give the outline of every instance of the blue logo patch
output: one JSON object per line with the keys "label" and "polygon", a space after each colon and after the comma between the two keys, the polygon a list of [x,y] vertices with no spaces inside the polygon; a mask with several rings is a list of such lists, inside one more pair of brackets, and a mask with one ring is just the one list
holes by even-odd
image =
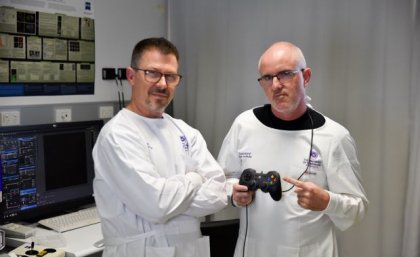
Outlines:
{"label": "blue logo patch", "polygon": [[184,151],[188,151],[189,149],[189,147],[187,139],[183,134],[181,137],[180,135],[180,138]]}
{"label": "blue logo patch", "polygon": [[[311,152],[311,156],[310,160],[309,167],[320,168],[322,165],[322,160],[321,160],[318,152],[317,152],[313,149]],[[305,165],[306,164],[308,164],[308,160],[306,157],[304,160]]]}

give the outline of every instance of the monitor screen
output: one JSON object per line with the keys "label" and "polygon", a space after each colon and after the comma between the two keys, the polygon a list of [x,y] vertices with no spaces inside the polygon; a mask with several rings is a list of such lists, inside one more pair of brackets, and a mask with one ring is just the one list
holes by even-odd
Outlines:
{"label": "monitor screen", "polygon": [[68,211],[73,211],[82,206],[94,202],[92,184],[94,176],[94,170],[92,156],[92,150],[99,132],[103,125],[103,120],[72,122],[9,127],[0,127],[0,166],[1,215],[0,220],[1,224],[16,221],[23,221],[34,222],[40,219]]}

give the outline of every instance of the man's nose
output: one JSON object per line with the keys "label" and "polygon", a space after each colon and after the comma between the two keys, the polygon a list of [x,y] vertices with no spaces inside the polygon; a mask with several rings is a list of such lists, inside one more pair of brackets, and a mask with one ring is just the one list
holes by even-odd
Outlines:
{"label": "man's nose", "polygon": [[272,80],[273,80],[272,83],[272,88],[277,88],[281,87],[279,88],[283,87],[283,84],[275,75]]}
{"label": "man's nose", "polygon": [[160,87],[161,88],[166,88],[168,86],[166,80],[165,76],[163,74],[160,79],[156,82],[156,86]]}

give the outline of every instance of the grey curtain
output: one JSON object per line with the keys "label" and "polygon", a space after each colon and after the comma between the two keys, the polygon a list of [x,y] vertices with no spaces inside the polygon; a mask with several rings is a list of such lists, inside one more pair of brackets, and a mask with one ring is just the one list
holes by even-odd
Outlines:
{"label": "grey curtain", "polygon": [[[419,118],[420,112],[412,113],[413,104],[416,99],[411,93],[419,87],[418,36],[414,36],[415,23],[418,19],[413,0],[246,0],[169,0],[169,36],[181,50],[181,71],[185,77],[177,92],[174,103],[174,112],[176,117],[182,118],[202,132],[212,153],[217,156],[220,145],[234,118],[242,111],[267,102],[257,82],[257,62],[264,49],[274,42],[280,40],[290,41],[301,47],[313,72],[313,77],[308,90],[313,107],[348,128],[356,141],[362,169],[362,177],[370,202],[368,214],[363,222],[344,232],[339,232],[340,257],[400,257],[408,241],[403,244],[403,240],[411,240],[410,249],[405,250],[404,257],[418,255],[406,255],[420,243],[419,237],[402,236],[406,233],[418,236],[419,202],[418,192],[410,191],[411,199],[405,216],[407,187],[420,189],[418,174],[420,164],[407,160],[419,157]],[[407,232],[411,227],[415,232]],[[409,151],[410,147],[418,152]]]}
{"label": "grey curtain", "polygon": [[413,31],[412,36],[414,44],[412,46],[411,70],[410,117],[410,142],[409,165],[409,172],[405,210],[405,218],[402,245],[402,257],[416,257],[420,256],[420,100],[420,42],[420,7],[418,1],[413,1],[413,8],[412,18],[413,22]]}

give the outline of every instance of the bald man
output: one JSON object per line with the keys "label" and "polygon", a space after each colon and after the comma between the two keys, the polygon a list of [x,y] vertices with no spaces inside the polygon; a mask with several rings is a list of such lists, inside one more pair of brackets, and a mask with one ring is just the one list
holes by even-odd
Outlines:
{"label": "bald man", "polygon": [[[311,69],[307,67],[303,52],[295,45],[288,42],[276,42],[263,53],[258,64],[259,76],[258,81],[269,103],[241,113],[235,120],[224,140],[218,158],[219,162],[223,168],[228,179],[228,193],[231,198],[231,204],[241,209],[240,220],[240,229],[234,257],[256,256],[273,257],[337,257],[338,253],[335,232],[335,228],[345,230],[363,218],[367,209],[368,201],[360,179],[360,167],[357,156],[355,143],[348,130],[336,122],[309,107],[306,94],[312,74]],[[270,195],[259,190],[248,190],[248,186],[237,183],[242,171],[249,168],[265,173],[272,171],[278,172],[281,178],[282,196],[279,201],[274,201]]]}

